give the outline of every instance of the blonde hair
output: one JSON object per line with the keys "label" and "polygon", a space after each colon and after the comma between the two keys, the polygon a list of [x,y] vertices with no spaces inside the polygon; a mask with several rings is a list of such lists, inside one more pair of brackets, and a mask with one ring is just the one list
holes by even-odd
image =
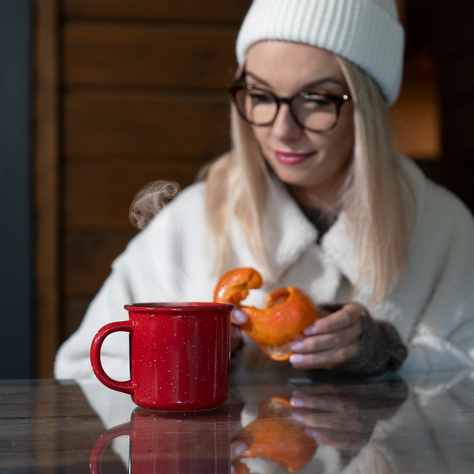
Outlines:
{"label": "blonde hair", "polygon": [[234,215],[238,218],[243,229],[248,244],[253,254],[271,277],[271,272],[263,241],[263,230],[261,224],[265,207],[268,189],[271,184],[271,179],[250,125],[242,121],[236,109],[232,105],[231,114],[231,150],[206,169],[202,176],[207,179],[207,191],[206,202],[211,231],[216,245],[216,252],[215,271],[218,276],[228,267],[231,256],[231,249],[229,243],[230,225]]}
{"label": "blonde hair", "polygon": [[388,106],[383,99],[379,88],[373,79],[359,68],[343,58],[337,57],[339,64],[348,84],[354,103],[354,151],[349,183],[342,198],[342,206],[349,218],[359,269],[358,282],[367,281],[372,287],[372,302],[380,301],[389,290],[399,274],[408,265],[408,249],[416,215],[416,208],[414,192],[402,167],[402,162],[394,144]]}
{"label": "blonde hair", "polygon": [[[382,299],[408,261],[408,248],[414,216],[413,195],[393,143],[388,108],[375,82],[355,65],[336,56],[348,84],[354,103],[354,125],[355,143],[352,163],[345,182],[341,188],[339,209],[346,213],[354,241],[359,271],[357,286],[364,282],[371,286],[373,304]],[[229,241],[231,218],[236,215],[243,229],[248,244],[256,259],[269,271],[268,258],[265,251],[261,223],[264,212],[268,190],[271,185],[270,174],[250,126],[242,120],[232,103],[231,115],[232,141],[231,151],[220,158],[206,170],[207,182],[207,206],[211,229],[216,245],[216,272],[221,273],[228,267],[231,256]]]}

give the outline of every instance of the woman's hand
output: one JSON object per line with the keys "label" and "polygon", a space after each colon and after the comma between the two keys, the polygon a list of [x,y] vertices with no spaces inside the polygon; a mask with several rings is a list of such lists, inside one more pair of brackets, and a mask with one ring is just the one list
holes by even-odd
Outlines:
{"label": "woman's hand", "polygon": [[305,329],[303,337],[296,339],[290,343],[293,353],[290,357],[290,362],[295,368],[304,369],[330,369],[348,360],[357,354],[359,348],[358,341],[362,331],[361,318],[364,312],[363,307],[355,303],[347,303],[335,312],[331,313],[319,307],[321,317],[314,323]]}
{"label": "woman's hand", "polygon": [[338,449],[357,451],[368,442],[377,421],[376,410],[362,411],[358,405],[357,401],[336,386],[327,385],[310,387],[303,387],[295,390],[291,399],[291,404],[294,410],[292,414],[293,419],[305,425],[307,434],[311,436],[320,444],[333,446]]}
{"label": "woman's hand", "polygon": [[248,321],[248,317],[243,311],[236,307],[231,314],[231,351],[232,353],[238,349],[239,349],[242,344],[242,330],[240,326]]}

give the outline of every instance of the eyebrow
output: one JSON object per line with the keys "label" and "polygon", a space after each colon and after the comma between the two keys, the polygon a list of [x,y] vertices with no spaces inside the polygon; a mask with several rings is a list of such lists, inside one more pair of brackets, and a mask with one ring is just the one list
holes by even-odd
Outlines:
{"label": "eyebrow", "polygon": [[[346,85],[334,77],[328,76],[330,77],[324,77],[320,79],[316,80],[305,85],[302,89],[309,89],[315,87],[320,86],[326,83],[333,83],[343,87]],[[269,88],[272,89],[271,85],[251,72],[247,71],[244,71],[244,76],[248,75],[252,77],[256,81]]]}

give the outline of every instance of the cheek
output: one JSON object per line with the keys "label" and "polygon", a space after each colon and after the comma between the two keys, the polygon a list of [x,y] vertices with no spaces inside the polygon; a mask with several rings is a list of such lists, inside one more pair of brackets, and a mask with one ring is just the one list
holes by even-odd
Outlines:
{"label": "cheek", "polygon": [[253,126],[252,128],[255,139],[260,148],[263,150],[265,149],[267,141],[267,136],[266,129],[269,127],[257,127]]}
{"label": "cheek", "polygon": [[352,106],[346,109],[342,115],[341,113],[340,122],[338,125],[339,130],[338,131],[341,135],[345,137],[347,143],[354,144],[354,127],[353,114],[353,110]]}
{"label": "cheek", "polygon": [[269,133],[268,131],[269,127],[252,127],[254,137],[258,147],[261,155],[266,162],[273,168],[272,159],[272,150],[270,144]]}
{"label": "cheek", "polygon": [[354,146],[354,134],[352,128],[348,128],[347,130],[343,131],[335,137],[334,144],[335,149],[337,150],[344,156],[352,155]]}
{"label": "cheek", "polygon": [[354,130],[352,118],[347,117],[339,122],[335,129],[331,139],[330,147],[333,151],[338,152],[343,156],[347,157],[352,156],[353,152],[354,144]]}

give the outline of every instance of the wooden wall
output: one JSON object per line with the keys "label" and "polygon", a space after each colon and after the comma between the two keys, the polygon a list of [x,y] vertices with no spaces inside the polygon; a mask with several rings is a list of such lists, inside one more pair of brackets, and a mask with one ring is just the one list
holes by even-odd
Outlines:
{"label": "wooden wall", "polygon": [[[193,182],[196,173],[203,164],[229,148],[227,87],[235,67],[234,43],[238,27],[250,4],[249,0],[221,1],[174,0],[170,1],[142,0],[38,0],[36,6],[38,101],[37,113],[48,112],[57,116],[47,124],[38,125],[40,139],[53,128],[45,147],[37,153],[38,213],[37,280],[38,346],[37,373],[43,377],[51,374],[53,357],[59,343],[76,329],[88,304],[110,271],[110,265],[136,231],[129,223],[128,214],[130,204],[136,192],[152,180],[176,180],[183,188]],[[51,174],[45,182],[41,176],[49,170]],[[42,275],[47,275],[48,282],[41,283]]]}
{"label": "wooden wall", "polygon": [[[59,344],[77,328],[91,299],[109,273],[110,264],[136,232],[129,223],[128,210],[135,193],[144,185],[154,180],[176,180],[184,187],[191,184],[201,165],[228,149],[228,97],[225,89],[234,72],[234,44],[239,25],[251,0],[36,0],[35,43],[36,74],[35,107],[37,143],[35,151],[36,209],[36,292],[37,376],[51,376],[54,355]],[[437,89],[432,75],[419,76],[419,62],[413,61],[399,102],[393,111],[401,150],[416,158],[429,159],[438,157],[440,152]],[[423,124],[422,131],[413,134],[414,124]]]}
{"label": "wooden wall", "polygon": [[226,2],[219,0],[204,2],[189,0],[162,2],[151,0],[135,2],[67,0],[62,3],[61,66],[62,159],[63,205],[62,210],[64,261],[62,265],[64,313],[63,338],[75,329],[92,295],[96,293],[109,271],[110,262],[123,248],[134,232],[129,223],[128,210],[134,195],[145,184],[155,179],[176,180],[184,187],[192,182],[198,169],[207,161],[228,148],[228,100],[225,89],[232,76],[234,65],[234,46],[237,27],[248,6],[248,1]]}

